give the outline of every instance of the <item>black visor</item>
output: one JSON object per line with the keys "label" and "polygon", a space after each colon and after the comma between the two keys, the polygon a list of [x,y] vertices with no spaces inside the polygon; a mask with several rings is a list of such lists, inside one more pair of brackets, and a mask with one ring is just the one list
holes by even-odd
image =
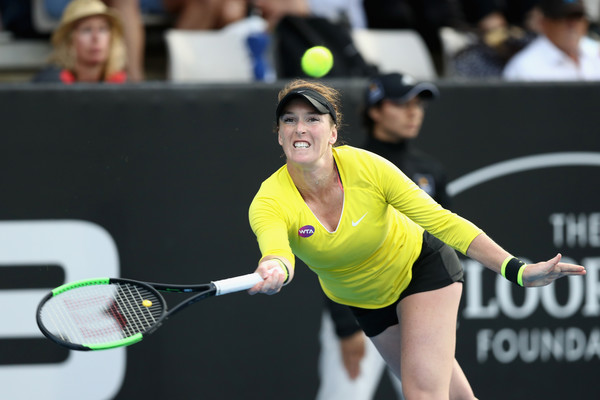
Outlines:
{"label": "black visor", "polygon": [[276,121],[278,121],[286,105],[294,98],[300,97],[306,100],[321,114],[330,114],[335,124],[337,124],[337,117],[334,108],[327,99],[315,90],[307,88],[298,88],[291,91],[282,98],[276,109]]}

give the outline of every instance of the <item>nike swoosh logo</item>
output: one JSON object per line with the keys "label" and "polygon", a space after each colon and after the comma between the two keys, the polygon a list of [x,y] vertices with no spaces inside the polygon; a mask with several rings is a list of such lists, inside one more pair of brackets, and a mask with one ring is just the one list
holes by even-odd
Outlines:
{"label": "nike swoosh logo", "polygon": [[364,218],[368,213],[367,211],[360,219],[356,221],[352,221],[352,226],[354,227],[358,225]]}

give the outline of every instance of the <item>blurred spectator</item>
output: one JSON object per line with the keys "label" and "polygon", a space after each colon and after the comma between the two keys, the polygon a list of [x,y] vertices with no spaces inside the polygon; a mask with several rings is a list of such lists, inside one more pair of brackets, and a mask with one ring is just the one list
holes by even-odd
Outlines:
{"label": "blurred spectator", "polygon": [[[164,9],[162,5],[162,0],[102,0],[106,5],[114,9],[119,14],[122,21],[123,33],[128,56],[127,63],[128,78],[130,82],[135,82],[144,80],[145,32],[142,17],[142,12],[153,13],[164,13]],[[45,8],[49,16],[59,19],[67,6],[71,0],[44,0]]]}
{"label": "blurred spectator", "polygon": [[500,25],[485,32],[481,31],[475,36],[475,41],[459,51],[450,58],[447,70],[447,75],[457,78],[480,79],[500,79],[504,68],[506,64],[516,53],[522,49],[536,37],[535,33],[516,26]]}
{"label": "blurred spectator", "polygon": [[310,10],[313,15],[329,19],[330,21],[341,23],[350,27],[353,29],[363,29],[367,27],[365,11],[361,0],[309,0],[309,6]]}
{"label": "blurred spectator", "polygon": [[220,29],[228,25],[233,22],[239,21],[246,17],[249,9],[248,0],[162,0],[162,1],[167,12],[177,17],[174,26],[175,29],[189,30],[209,30]]}
{"label": "blurred spectator", "polygon": [[528,30],[537,31],[536,24],[536,16],[534,12],[536,6],[539,0],[458,0],[461,7],[461,11],[464,16],[465,22],[484,33],[509,26],[516,26]]}
{"label": "blurred spectator", "polygon": [[[355,0],[349,1],[329,0],[324,2],[336,10],[328,16],[313,13],[310,0],[249,0],[250,6],[249,17],[228,27],[228,31],[246,32],[247,41],[254,63],[256,79],[269,81],[276,78],[307,77],[301,66],[301,57],[308,48],[319,45],[328,47],[336,61],[326,77],[334,77],[366,76],[372,73],[374,67],[366,63],[354,44],[349,23],[345,17],[352,14],[351,9],[358,4]],[[268,64],[269,73],[262,73],[264,64]],[[260,20],[264,25],[259,28],[255,20]],[[317,7],[324,12],[323,3]]]}
{"label": "blurred spectator", "polygon": [[366,28],[366,17],[360,0],[250,0],[252,10],[263,18],[268,22],[269,30],[273,31],[282,18],[286,16],[307,17],[320,17],[349,28]]}
{"label": "blurred spectator", "polygon": [[458,0],[465,25],[459,27],[462,31],[467,33],[469,37],[469,43],[455,54],[450,54],[447,71],[448,76],[473,79],[501,79],[503,69],[510,58],[533,40],[539,31],[539,25],[540,13],[536,6],[538,0]]}
{"label": "blurred spectator", "polygon": [[[128,49],[128,69],[130,81],[144,81],[145,40],[145,29],[142,14],[149,14],[172,15],[174,19],[174,28],[185,30],[204,30],[219,29],[231,23],[245,18],[248,13],[248,0],[103,0],[108,6],[114,8],[121,16],[123,23],[124,40]],[[58,19],[70,0],[44,0],[49,15]]]}
{"label": "blurred spectator", "polygon": [[332,69],[328,72],[327,77],[368,76],[374,68],[366,63],[354,44],[347,21],[332,20],[326,17],[313,14],[308,0],[252,0],[253,11],[266,20],[268,26],[267,30],[272,35],[270,51],[277,78],[307,77],[301,66],[301,57],[308,48],[319,45],[327,47],[332,53],[335,60]]}
{"label": "blurred spectator", "polygon": [[503,71],[503,75],[506,80],[553,81],[594,80],[600,80],[600,44],[586,36],[589,26],[583,0],[540,0],[539,4],[542,14],[540,24],[541,34],[533,41],[510,60]]}
{"label": "blurred spectator", "polygon": [[273,32],[283,17],[288,16],[294,16],[307,17],[311,15],[309,4],[307,0],[250,0],[252,5],[252,10],[263,18],[267,23],[269,32]]}
{"label": "blurred spectator", "polygon": [[34,78],[34,82],[62,82],[68,84],[76,82],[100,82],[123,83],[127,78],[125,71],[126,61],[126,49],[123,38],[123,28],[118,14],[99,0],[73,0],[65,9],[59,24],[53,33],[51,38],[53,49],[51,57],[51,65],[38,73]]}

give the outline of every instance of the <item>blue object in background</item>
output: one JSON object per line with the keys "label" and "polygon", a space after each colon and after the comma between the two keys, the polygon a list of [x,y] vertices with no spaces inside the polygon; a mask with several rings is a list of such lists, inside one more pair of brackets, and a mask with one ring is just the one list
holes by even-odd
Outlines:
{"label": "blue object in background", "polygon": [[270,36],[265,32],[251,33],[247,38],[247,44],[249,48],[253,64],[253,69],[255,80],[260,81],[268,81],[270,82],[275,80],[275,76],[267,57],[267,49],[270,43]]}

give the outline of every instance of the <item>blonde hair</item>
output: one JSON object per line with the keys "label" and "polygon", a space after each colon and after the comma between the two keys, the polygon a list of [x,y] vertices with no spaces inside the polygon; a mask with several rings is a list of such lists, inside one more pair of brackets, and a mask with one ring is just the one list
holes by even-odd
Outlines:
{"label": "blonde hair", "polygon": [[284,88],[279,91],[278,98],[278,102],[291,91],[300,88],[306,88],[314,90],[323,96],[333,107],[335,111],[338,129],[342,126],[342,118],[340,98],[341,98],[339,91],[318,81],[312,81],[301,79],[295,79],[287,84]]}
{"label": "blonde hair", "polygon": [[[110,26],[110,35],[111,33],[109,55],[104,67],[103,76],[104,81],[113,74],[124,70],[126,66],[126,48],[121,31],[110,18],[103,15],[97,15],[104,17]],[[73,33],[76,27],[84,18],[71,22],[67,28],[67,32],[63,35],[61,39],[53,44],[53,49],[49,61],[61,67],[73,71],[75,70],[77,59],[72,41]]]}

